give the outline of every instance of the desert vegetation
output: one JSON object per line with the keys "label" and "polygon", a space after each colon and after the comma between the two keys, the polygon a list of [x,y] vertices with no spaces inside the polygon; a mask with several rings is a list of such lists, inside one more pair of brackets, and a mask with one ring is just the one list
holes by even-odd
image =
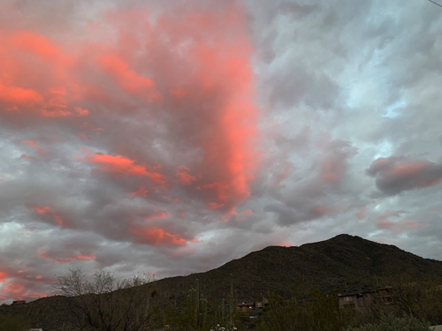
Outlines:
{"label": "desert vegetation", "polygon": [[[19,306],[0,306],[1,323],[19,323],[28,321],[31,327],[40,327],[47,331],[105,330],[110,331],[176,330],[213,331],[251,330],[266,331],[280,330],[337,331],[376,330],[389,331],[391,326],[404,331],[404,325],[442,325],[442,262],[424,259],[391,246],[375,243],[356,237],[342,235],[327,241],[298,247],[270,247],[230,262],[219,268],[202,273],[153,281],[142,274],[119,282],[109,270],[102,270],[88,278],[81,269],[69,270],[58,279],[57,291],[59,295],[41,299]],[[376,289],[384,288],[388,285],[391,289],[391,298],[388,302],[378,299],[371,301],[363,312],[350,304],[344,309],[339,308],[337,293],[354,292],[371,289],[376,293]],[[255,303],[261,301],[261,306],[248,307],[247,303]],[[245,302],[243,306],[236,305]]]}
{"label": "desert vegetation", "polygon": [[21,331],[29,329],[30,324],[24,319],[16,316],[11,316],[7,315],[5,316],[0,316],[0,331]]}
{"label": "desert vegetation", "polygon": [[59,277],[57,288],[61,294],[69,298],[69,310],[71,314],[70,324],[73,329],[84,330],[125,331],[132,331],[147,330],[149,321],[151,316],[149,306],[150,296],[139,290],[140,286],[148,282],[149,279],[141,275],[137,275],[131,278],[121,281],[117,281],[112,273],[108,270],[101,270],[95,273],[92,280],[89,280],[81,269],[71,269],[66,275]]}
{"label": "desert vegetation", "polygon": [[237,300],[232,279],[229,291],[222,297],[216,298],[207,296],[201,288],[200,281],[197,279],[184,298],[166,306],[155,300],[156,293],[142,291],[142,285],[148,280],[137,277],[117,283],[110,272],[104,271],[95,274],[93,281],[87,281],[80,270],[71,270],[66,276],[60,277],[60,289],[72,298],[69,308],[72,314],[70,329],[65,323],[65,330],[104,330],[109,331],[152,330],[200,331],[219,330],[230,331],[239,330],[276,331],[392,331],[396,330],[407,331],[428,330],[428,325],[441,323],[442,291],[437,282],[412,282],[405,278],[397,279],[394,284],[392,279],[382,279],[392,285],[392,301],[387,303],[376,299],[368,305],[366,311],[362,312],[350,306],[344,309],[339,308],[336,293],[328,293],[317,289],[312,283],[297,281],[287,292],[293,294],[288,298],[276,293],[267,293],[268,304],[260,309],[242,311],[236,308]]}

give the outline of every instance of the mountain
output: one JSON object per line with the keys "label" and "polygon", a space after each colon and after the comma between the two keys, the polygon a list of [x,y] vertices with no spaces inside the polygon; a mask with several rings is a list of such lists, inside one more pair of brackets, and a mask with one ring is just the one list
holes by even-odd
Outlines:
{"label": "mountain", "polygon": [[[233,260],[218,268],[202,273],[162,279],[142,286],[139,290],[155,294],[152,304],[162,307],[182,302],[198,279],[200,293],[207,297],[220,299],[227,298],[232,283],[238,301],[255,301],[268,293],[275,292],[285,297],[290,296],[292,287],[296,282],[331,293],[356,290],[372,286],[384,286],[388,279],[406,279],[412,281],[435,279],[442,284],[442,262],[423,258],[404,251],[394,246],[374,242],[355,236],[343,234],[322,242],[305,244],[298,247],[287,247],[271,246],[259,251],[253,252],[239,259]],[[31,318],[36,315],[44,323],[47,313],[53,319],[63,318],[69,298],[57,297],[43,298],[27,304],[23,307],[0,306],[0,316],[9,313],[22,313]]]}
{"label": "mountain", "polygon": [[147,289],[155,285],[159,293],[164,292],[177,296],[187,293],[188,289],[194,286],[197,278],[201,288],[201,292],[208,296],[219,297],[225,297],[229,291],[231,279],[239,301],[247,301],[254,300],[264,293],[271,292],[288,293],[295,282],[307,283],[322,290],[329,292],[348,290],[356,290],[362,287],[371,286],[375,282],[385,278],[402,276],[412,279],[442,278],[442,262],[423,258],[404,251],[392,245],[381,244],[363,239],[359,237],[343,234],[325,241],[303,245],[299,247],[289,247],[271,246],[259,251],[253,252],[239,259],[233,260],[218,268],[203,273],[193,274],[188,276],[167,278],[154,283],[145,285]]}

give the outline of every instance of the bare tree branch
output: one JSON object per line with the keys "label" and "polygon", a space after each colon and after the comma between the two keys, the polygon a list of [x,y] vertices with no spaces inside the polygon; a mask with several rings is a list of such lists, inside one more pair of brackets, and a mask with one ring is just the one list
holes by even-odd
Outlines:
{"label": "bare tree branch", "polygon": [[122,281],[117,281],[111,271],[107,270],[101,270],[95,273],[92,280],[88,280],[84,272],[80,269],[70,269],[66,275],[59,277],[59,284],[56,286],[61,294],[70,297],[70,309],[75,321],[76,327],[82,330],[100,330],[113,331],[120,330],[135,331],[145,328],[150,319],[149,298],[139,286],[151,281],[149,277],[141,275],[137,275]]}
{"label": "bare tree branch", "polygon": [[427,0],[434,4],[440,7],[442,7],[442,5],[434,1],[430,0]]}

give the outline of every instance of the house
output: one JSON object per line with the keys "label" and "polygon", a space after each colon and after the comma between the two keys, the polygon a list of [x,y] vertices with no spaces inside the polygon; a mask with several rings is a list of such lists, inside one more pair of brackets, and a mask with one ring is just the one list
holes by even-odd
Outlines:
{"label": "house", "polygon": [[255,302],[251,302],[247,303],[243,302],[241,303],[236,305],[236,310],[239,311],[247,312],[248,311],[254,311],[256,306],[256,304]]}
{"label": "house", "polygon": [[251,302],[243,302],[236,305],[236,309],[237,311],[248,312],[257,312],[261,310],[262,310],[262,308],[268,305],[268,298],[267,300],[264,296],[262,300],[263,301]]}
{"label": "house", "polygon": [[375,290],[369,289],[363,291],[338,294],[339,309],[344,309],[353,308],[360,312],[366,312],[371,304],[376,302],[380,302],[384,304],[388,304],[393,301],[392,292],[392,287],[387,287]]}
{"label": "house", "polygon": [[12,304],[13,305],[22,305],[26,304],[26,301],[24,300],[15,300],[17,301],[13,301]]}
{"label": "house", "polygon": [[361,312],[366,311],[369,306],[373,301],[373,295],[372,291],[362,291],[358,292],[340,293],[338,295],[339,309],[349,309],[353,308]]}

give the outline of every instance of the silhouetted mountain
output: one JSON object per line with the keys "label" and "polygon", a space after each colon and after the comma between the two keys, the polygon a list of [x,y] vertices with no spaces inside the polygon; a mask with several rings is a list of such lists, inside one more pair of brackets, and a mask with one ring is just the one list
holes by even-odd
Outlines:
{"label": "silhouetted mountain", "polygon": [[[442,262],[423,258],[404,251],[395,246],[377,243],[354,236],[343,234],[322,242],[305,244],[298,247],[287,247],[271,246],[259,251],[253,252],[239,259],[233,260],[218,268],[202,273],[162,279],[142,286],[138,289],[149,293],[156,292],[152,304],[164,307],[170,304],[179,304],[187,295],[198,278],[201,295],[218,299],[227,298],[232,282],[238,301],[253,301],[270,292],[276,292],[286,297],[290,296],[292,285],[297,282],[331,293],[355,290],[370,286],[384,286],[387,279],[407,279],[416,281],[434,279],[442,284]],[[0,307],[0,315],[8,313],[18,313],[26,315],[33,320],[38,319],[44,327],[49,319],[60,321],[66,313],[68,298],[58,297],[43,298],[27,304],[23,307],[5,306]]]}

